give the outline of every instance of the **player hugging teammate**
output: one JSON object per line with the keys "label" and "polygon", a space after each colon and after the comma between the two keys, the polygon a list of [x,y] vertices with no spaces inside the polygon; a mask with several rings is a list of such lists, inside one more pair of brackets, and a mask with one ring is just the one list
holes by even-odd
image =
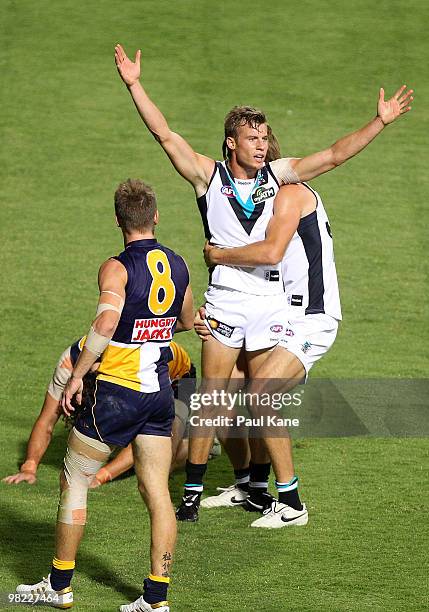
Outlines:
{"label": "player hugging teammate", "polygon": [[[227,388],[240,352],[243,348],[252,392],[263,392],[260,381],[263,377],[289,380],[286,390],[305,377],[312,364],[326,352],[334,340],[341,315],[329,225],[320,197],[304,182],[337,167],[361,151],[391,123],[409,110],[412,91],[402,86],[389,101],[384,99],[384,90],[380,89],[376,116],[360,129],[334,143],[331,147],[303,158],[282,158],[266,163],[269,140],[269,130],[265,114],[251,107],[235,107],[225,119],[224,161],[217,161],[195,152],[181,136],[170,129],[165,118],[146,93],[140,82],[140,50],[131,61],[118,44],[115,49],[115,59],[118,70],[144,123],[165,151],[177,172],[193,186],[207,239],[217,248],[212,252],[208,246],[206,256],[212,268],[205,304],[209,336],[202,346],[202,391],[209,393]],[[308,522],[307,511],[298,496],[289,438],[264,436],[263,444],[255,444],[250,465],[241,465],[249,449],[243,446],[235,467],[237,485],[241,493],[233,491],[230,497],[245,502],[249,494],[245,488],[266,490],[270,460],[276,477],[279,500],[271,502],[265,515],[252,524],[259,527],[279,527]],[[191,437],[183,500],[176,513],[179,520],[197,521],[208,455],[214,433],[205,431],[203,435]],[[257,506],[261,506],[261,494],[254,498]]]}

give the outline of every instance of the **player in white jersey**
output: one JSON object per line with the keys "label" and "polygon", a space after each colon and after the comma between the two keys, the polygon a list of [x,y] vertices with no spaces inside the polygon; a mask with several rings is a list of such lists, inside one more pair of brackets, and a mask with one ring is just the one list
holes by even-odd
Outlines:
{"label": "player in white jersey", "polygon": [[[281,262],[283,279],[285,287],[284,306],[288,321],[279,343],[259,369],[248,393],[271,393],[279,390],[279,383],[283,390],[289,390],[307,376],[313,364],[327,352],[335,340],[339,322],[342,318],[331,231],[329,221],[319,194],[306,184],[282,186],[275,200],[273,217],[268,225],[266,240],[242,248],[230,249],[220,249],[207,244],[205,248],[205,255],[208,265],[226,264],[237,265],[276,264]],[[268,437],[270,432],[264,432],[263,436],[275,471],[279,500],[274,500],[261,518],[253,522],[251,526],[274,528],[295,525],[305,525],[308,520],[307,508],[300,501],[298,493],[298,481],[294,470],[290,437]],[[228,505],[227,498],[238,493],[231,489],[228,494],[205,500],[205,507]],[[249,500],[252,510],[252,489]],[[259,499],[256,490],[254,500]]]}
{"label": "player in white jersey", "polygon": [[[243,344],[251,349],[246,352],[250,376],[254,375],[278,340],[266,335],[262,346],[256,330],[261,320],[267,316],[278,318],[278,296],[274,295],[271,283],[276,283],[276,275],[261,275],[261,268],[258,263],[255,267],[251,285],[259,287],[257,293],[242,295],[245,283],[236,284],[240,271],[231,273],[220,271],[217,281],[226,284],[211,286],[207,296],[214,334],[202,347],[202,375],[208,390],[212,390],[208,381],[215,381],[218,388],[225,388]],[[264,167],[268,144],[267,121],[263,113],[249,107],[236,107],[227,116],[225,123],[225,148],[229,173],[228,184],[221,187],[224,191],[216,194],[217,206],[229,201],[232,208],[234,198],[242,210],[238,213],[251,218],[259,203],[259,189],[263,189],[268,212],[274,194],[259,183],[261,171]],[[140,82],[140,61],[141,51],[137,51],[134,62],[128,58],[120,44],[115,49],[115,61],[119,74],[127,86],[137,110],[149,130],[164,149],[177,172],[193,185],[197,199],[207,196],[212,181],[221,170],[213,159],[195,152],[181,136],[170,129],[163,115],[147,95]],[[303,158],[283,158],[271,164],[271,170],[280,185],[311,179],[340,165],[361,151],[390,123],[408,110],[412,91],[402,86],[390,100],[384,101],[384,90],[380,90],[377,114],[367,125],[338,141],[329,148]],[[208,437],[191,438],[185,490],[189,511],[178,519],[196,520],[202,484],[212,440]],[[206,234],[218,235],[227,230],[224,216],[209,216],[209,202],[205,222]],[[235,230],[241,231],[239,217],[234,218],[234,234],[228,237],[238,240]],[[241,316],[237,304],[240,299],[247,315],[236,322],[235,318]],[[254,242],[253,236],[241,234],[248,244]],[[247,189],[249,193],[247,199],[243,199],[239,191]],[[278,272],[275,268],[263,266],[263,270]],[[235,240],[227,246],[239,246]],[[232,322],[227,321],[224,315],[231,316]],[[262,315],[261,302],[266,307]],[[224,237],[220,243],[226,246]],[[231,190],[229,199],[226,190]],[[228,310],[235,307],[234,313]],[[191,498],[195,503],[189,504]]]}

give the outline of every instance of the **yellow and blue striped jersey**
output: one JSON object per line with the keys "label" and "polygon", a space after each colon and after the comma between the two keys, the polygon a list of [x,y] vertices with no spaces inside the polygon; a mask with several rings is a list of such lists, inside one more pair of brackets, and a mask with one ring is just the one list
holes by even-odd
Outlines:
{"label": "yellow and blue striped jersey", "polygon": [[152,238],[130,242],[117,258],[127,270],[128,278],[125,290],[125,304],[117,328],[107,348],[102,355],[97,378],[106,381],[146,393],[156,392],[170,384],[168,364],[171,354],[169,347],[182,306],[186,289],[189,283],[189,274],[184,259]]}

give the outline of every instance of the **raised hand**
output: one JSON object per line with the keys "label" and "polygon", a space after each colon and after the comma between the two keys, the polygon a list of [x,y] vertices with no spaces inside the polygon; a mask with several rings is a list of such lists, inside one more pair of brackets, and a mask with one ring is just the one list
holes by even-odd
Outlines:
{"label": "raised hand", "polygon": [[403,114],[404,114],[411,110],[410,104],[414,99],[412,95],[413,91],[412,89],[405,92],[406,88],[406,84],[399,88],[393,96],[393,97],[386,101],[384,99],[384,89],[380,88],[379,98],[378,102],[377,113],[384,125],[391,123]]}
{"label": "raised hand", "polygon": [[115,47],[115,61],[119,74],[126,85],[131,86],[140,79],[140,64],[141,52],[139,49],[136,53],[134,62],[129,59],[121,45],[117,44]]}

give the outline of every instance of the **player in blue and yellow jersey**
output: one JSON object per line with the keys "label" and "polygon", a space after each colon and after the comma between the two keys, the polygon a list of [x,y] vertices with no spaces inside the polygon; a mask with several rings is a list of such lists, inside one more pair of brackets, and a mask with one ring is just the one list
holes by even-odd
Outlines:
{"label": "player in blue and yellow jersey", "polygon": [[171,430],[174,417],[173,395],[168,372],[169,346],[174,332],[191,329],[193,325],[193,305],[187,266],[182,258],[156,241],[153,231],[159,219],[153,190],[139,180],[128,180],[120,185],[115,193],[115,210],[117,221],[123,233],[125,249],[119,256],[108,260],[101,266],[98,279],[100,294],[96,316],[87,335],[85,344],[65,388],[62,400],[63,411],[69,416],[73,411],[72,398],[81,403],[83,378],[96,361],[100,361],[93,397],[83,408],[70,435],[60,482],[61,491],[57,518],[55,555],[49,577],[34,585],[18,585],[17,592],[49,593],[50,604],[64,609],[73,606],[71,583],[77,553],[86,520],[87,493],[90,483],[115,446],[125,447],[132,442],[139,488],[149,511],[151,522],[151,573],[144,583],[144,593],[136,602],[121,607],[122,612],[130,612],[134,610],[168,612],[167,592],[176,536],[176,521],[168,489],[168,479],[171,461]]}
{"label": "player in blue and yellow jersey", "polygon": [[[71,375],[74,366],[82,350],[86,337],[84,336],[64,350],[59,359],[47,388],[41,410],[33,425],[27,444],[25,457],[19,471],[3,478],[3,483],[16,485],[24,482],[32,485],[37,483],[37,472],[44,455],[50,444],[54,429],[62,414],[60,402],[65,385]],[[178,399],[177,389],[178,381],[184,378],[190,378],[194,383],[196,374],[195,368],[186,350],[178,344],[172,341],[169,348],[171,352],[168,363],[171,382],[175,396],[175,419],[173,424],[172,443],[172,460],[171,471],[184,467],[188,451],[188,438],[183,436],[187,429],[189,406],[182,401]],[[94,488],[114,479],[128,470],[134,464],[131,443],[126,449],[121,449],[117,456],[99,470],[90,486]],[[94,371],[85,375],[83,396],[93,392],[94,382],[99,362],[93,365]]]}

